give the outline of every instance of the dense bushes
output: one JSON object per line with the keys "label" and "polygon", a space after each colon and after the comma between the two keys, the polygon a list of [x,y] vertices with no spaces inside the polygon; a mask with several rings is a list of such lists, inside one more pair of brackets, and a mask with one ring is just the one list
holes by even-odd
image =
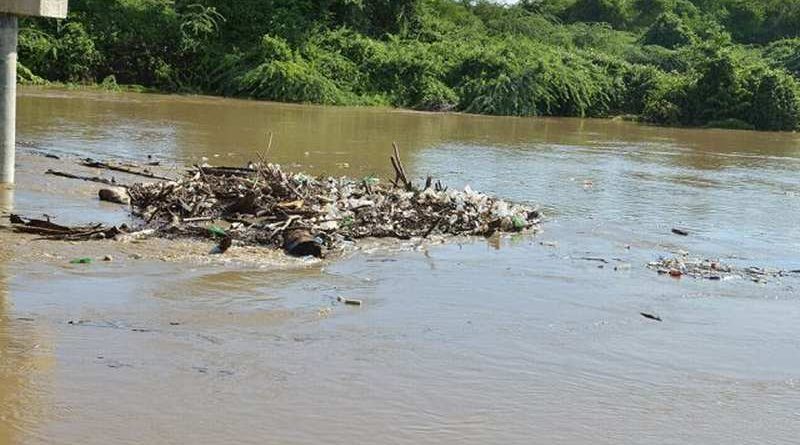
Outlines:
{"label": "dense bushes", "polygon": [[35,28],[24,28],[19,36],[19,48],[22,53],[29,56],[24,58],[26,67],[39,75],[49,79],[57,79],[72,82],[94,81],[92,74],[101,62],[101,55],[81,23],[77,22],[66,22],[55,27],[49,32]]}
{"label": "dense bushes", "polygon": [[770,68],[760,63],[754,64],[742,55],[726,51],[712,51],[692,74],[673,77],[649,95],[643,112],[645,119],[657,123],[692,125],[714,125],[718,123],[741,122],[760,130],[794,130],[800,126],[800,88],[796,79],[783,71]]}
{"label": "dense bushes", "polygon": [[167,91],[211,93],[281,101],[360,105],[390,105],[426,110],[450,110],[499,115],[604,116],[633,113],[652,123],[683,125],[709,125],[770,130],[794,130],[800,125],[798,76],[800,70],[800,0],[524,0],[510,7],[486,0],[235,0],[72,0],[70,18],[60,22],[25,19],[20,36],[20,80],[34,83],[44,79],[61,82],[138,84]]}
{"label": "dense bushes", "polygon": [[516,41],[506,41],[484,49],[466,58],[456,68],[458,81],[457,88],[460,95],[459,109],[469,112],[487,114],[534,116],[542,115],[583,116],[592,115],[597,116],[606,115],[611,108],[618,87],[616,75],[590,59],[577,53],[564,53],[553,48],[531,43],[523,43]]}
{"label": "dense bushes", "polygon": [[649,45],[656,45],[671,49],[687,45],[695,41],[696,37],[694,33],[683,21],[680,17],[670,12],[666,12],[657,17],[642,36],[642,43]]}
{"label": "dense bushes", "polygon": [[570,21],[577,22],[600,22],[607,23],[618,29],[624,28],[631,20],[633,15],[629,0],[576,0],[573,4],[564,11],[562,15]]}
{"label": "dense bushes", "polygon": [[800,76],[800,38],[789,39],[776,41],[765,47],[763,53],[765,58],[769,63],[775,67],[785,69],[796,76]]}

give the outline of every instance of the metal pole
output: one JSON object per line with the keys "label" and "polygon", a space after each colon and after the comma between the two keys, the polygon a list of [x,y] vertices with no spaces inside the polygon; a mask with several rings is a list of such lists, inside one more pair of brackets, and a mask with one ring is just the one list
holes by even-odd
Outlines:
{"label": "metal pole", "polygon": [[16,104],[16,75],[17,53],[18,22],[16,16],[0,13],[0,184],[14,184]]}

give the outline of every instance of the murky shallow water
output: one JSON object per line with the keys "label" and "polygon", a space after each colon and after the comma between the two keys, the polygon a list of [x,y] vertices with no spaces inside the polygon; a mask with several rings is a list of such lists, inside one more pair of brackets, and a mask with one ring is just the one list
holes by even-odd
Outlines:
{"label": "murky shallow water", "polygon": [[[793,444],[800,427],[800,279],[789,278],[764,285],[741,281],[708,282],[662,278],[642,266],[658,257],[681,249],[738,264],[800,269],[800,139],[797,135],[653,128],[612,121],[496,118],[270,104],[213,99],[22,90],[19,139],[37,151],[143,160],[148,154],[177,165],[207,157],[219,164],[242,164],[264,149],[266,132],[276,133],[271,158],[298,169],[342,175],[388,174],[388,144],[399,140],[413,175],[442,177],[449,186],[470,186],[516,200],[542,203],[549,214],[543,235],[432,246],[408,251],[364,251],[342,261],[291,269],[125,261],[80,268],[30,260],[19,252],[31,245],[6,243],[0,251],[0,444],[346,443]],[[120,212],[92,202],[65,179],[42,180],[33,171],[22,175],[12,206],[23,213],[51,212],[69,220],[121,218]],[[362,308],[347,308],[334,303],[339,294],[366,300]],[[641,311],[662,315],[663,324],[639,317]],[[691,237],[671,235],[674,226],[688,227]],[[603,267],[580,257],[601,257],[611,262]]]}

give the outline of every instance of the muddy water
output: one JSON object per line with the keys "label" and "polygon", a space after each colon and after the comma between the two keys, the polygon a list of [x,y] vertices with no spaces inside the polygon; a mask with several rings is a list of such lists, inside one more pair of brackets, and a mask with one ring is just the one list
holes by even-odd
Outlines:
{"label": "muddy water", "polygon": [[[791,277],[760,284],[743,281],[706,282],[658,277],[642,265],[680,249],[738,264],[800,269],[800,137],[790,134],[652,128],[614,121],[497,118],[409,113],[387,110],[313,107],[198,98],[21,90],[19,137],[26,151],[143,160],[149,155],[176,165],[208,159],[219,164],[244,163],[266,148],[265,133],[275,133],[270,159],[319,174],[386,175],[388,146],[394,139],[401,144],[409,171],[418,178],[431,174],[456,187],[471,186],[520,201],[541,203],[549,214],[543,235],[463,242],[406,249],[367,248],[342,261],[290,268],[125,260],[83,267],[30,259],[29,249],[67,249],[6,240],[0,250],[0,444],[442,443],[685,444],[791,444],[800,430],[800,280]],[[66,180],[42,179],[30,162],[13,196],[0,194],[0,202],[22,212],[63,212],[71,219],[123,218],[117,210],[96,205]],[[361,309],[336,305],[339,294],[366,300]],[[663,323],[643,319],[638,312],[658,313]],[[689,238],[669,233],[676,225],[690,230]]]}

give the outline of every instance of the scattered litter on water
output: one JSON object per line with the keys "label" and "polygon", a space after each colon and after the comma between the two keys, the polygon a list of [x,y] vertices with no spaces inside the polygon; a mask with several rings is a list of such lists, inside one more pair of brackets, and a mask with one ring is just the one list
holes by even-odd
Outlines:
{"label": "scattered litter on water", "polygon": [[93,258],[78,258],[70,261],[70,264],[91,264],[93,260],[91,259]]}
{"label": "scattered litter on water", "polygon": [[362,300],[354,299],[347,298],[339,296],[336,300],[346,305],[362,306],[363,302]]}
{"label": "scattered litter on water", "polygon": [[715,259],[705,259],[693,257],[686,253],[670,258],[663,258],[649,263],[648,268],[656,271],[660,274],[679,278],[685,276],[693,278],[710,280],[745,279],[760,283],[764,283],[771,279],[789,276],[794,272],[779,269],[756,267],[740,267],[724,263]]}
{"label": "scattered litter on water", "polygon": [[639,314],[645,318],[660,322],[664,321],[659,317],[659,316],[647,313],[641,312]]}
{"label": "scattered litter on water", "polygon": [[688,231],[684,229],[676,228],[674,228],[670,231],[674,234],[681,236],[689,236],[689,231]]}

